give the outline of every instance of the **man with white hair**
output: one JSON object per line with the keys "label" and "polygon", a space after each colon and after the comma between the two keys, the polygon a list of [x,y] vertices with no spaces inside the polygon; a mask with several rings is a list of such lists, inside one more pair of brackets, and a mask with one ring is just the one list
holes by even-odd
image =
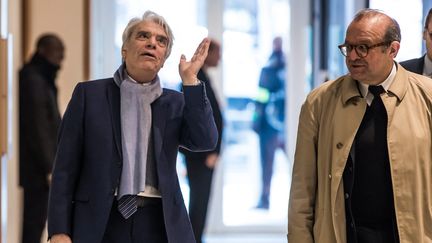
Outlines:
{"label": "man with white hair", "polygon": [[183,55],[180,60],[179,71],[183,85],[183,94],[178,92],[161,88],[158,73],[170,53],[173,42],[172,31],[162,16],[147,10],[141,18],[133,18],[126,27],[123,34],[123,43],[121,51],[123,62],[112,78],[98,80],[77,84],[61,125],[49,201],[48,232],[52,243],[130,243],[135,242],[168,243],[194,243],[195,241],[176,173],[176,159],[179,146],[195,151],[204,151],[213,149],[217,142],[217,131],[212,114],[212,110],[205,93],[205,85],[197,79],[197,74],[207,55],[209,40],[205,37],[189,62]]}

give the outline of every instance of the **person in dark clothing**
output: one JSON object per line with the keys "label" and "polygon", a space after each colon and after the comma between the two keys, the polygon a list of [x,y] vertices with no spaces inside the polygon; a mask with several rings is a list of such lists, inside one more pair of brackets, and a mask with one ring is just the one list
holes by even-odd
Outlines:
{"label": "person in dark clothing", "polygon": [[36,46],[36,50],[30,61],[23,66],[19,73],[19,137],[20,185],[22,186],[24,194],[24,200],[22,238],[22,243],[40,243],[41,238],[45,225],[47,214],[47,204],[51,172],[56,151],[57,133],[60,121],[60,115],[57,100],[57,89],[55,80],[64,56],[64,46],[62,40],[57,36],[53,34],[43,34],[38,40]]}
{"label": "person in dark clothing", "polygon": [[425,42],[426,52],[423,56],[416,58],[400,62],[401,66],[402,66],[409,71],[413,72],[430,77],[432,77],[432,7],[428,13],[424,24],[423,35],[423,39]]}
{"label": "person in dark clothing", "polygon": [[285,101],[285,72],[286,68],[285,57],[282,48],[282,40],[280,36],[273,39],[273,50],[266,66],[262,68],[259,81],[259,89],[258,96],[255,103],[256,107],[255,115],[253,124],[253,128],[257,133],[259,137],[260,154],[261,174],[262,187],[258,203],[255,207],[261,209],[269,209],[270,204],[269,200],[275,153],[277,148],[285,150],[284,139]]}
{"label": "person in dark clothing", "polygon": [[219,157],[221,149],[223,122],[222,112],[206,70],[209,68],[217,66],[221,56],[219,43],[212,39],[209,46],[208,54],[203,66],[199,71],[196,77],[205,84],[206,93],[211,105],[213,111],[213,115],[218,132],[218,137],[219,137],[216,148],[214,150],[205,152],[193,152],[183,149],[179,150],[185,155],[187,174],[190,188],[189,213],[192,226],[197,243],[201,243],[206,220],[208,204],[210,196],[213,172]]}

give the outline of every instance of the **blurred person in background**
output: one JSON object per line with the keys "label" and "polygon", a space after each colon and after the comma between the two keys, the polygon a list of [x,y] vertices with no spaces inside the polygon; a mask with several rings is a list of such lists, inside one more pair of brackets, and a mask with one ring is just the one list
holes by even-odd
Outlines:
{"label": "blurred person in background", "polygon": [[260,151],[261,179],[261,191],[256,208],[267,210],[270,206],[270,200],[271,182],[273,173],[274,161],[276,149],[280,148],[285,151],[285,97],[285,84],[286,64],[282,46],[282,37],[275,37],[273,40],[272,52],[267,63],[262,69],[260,75],[258,96],[255,103],[256,110],[254,115],[253,126],[254,131],[258,134]]}
{"label": "blurred person in background", "polygon": [[42,234],[46,223],[48,198],[51,173],[56,150],[57,136],[57,132],[61,119],[58,106],[56,80],[57,74],[60,69],[64,56],[65,47],[62,40],[56,34],[43,34],[38,39],[36,45],[36,50],[29,62],[22,67],[19,73],[19,138],[20,184],[23,188],[24,198],[22,233],[22,243],[40,243]]}

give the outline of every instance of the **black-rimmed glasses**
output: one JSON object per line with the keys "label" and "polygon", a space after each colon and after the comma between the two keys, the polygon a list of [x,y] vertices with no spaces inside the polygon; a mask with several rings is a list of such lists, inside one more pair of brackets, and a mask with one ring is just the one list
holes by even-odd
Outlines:
{"label": "black-rimmed glasses", "polygon": [[354,49],[357,55],[361,58],[363,58],[367,56],[370,49],[372,49],[376,47],[387,45],[390,43],[386,42],[382,42],[377,44],[371,45],[362,44],[358,45],[342,44],[338,46],[341,52],[345,57]]}

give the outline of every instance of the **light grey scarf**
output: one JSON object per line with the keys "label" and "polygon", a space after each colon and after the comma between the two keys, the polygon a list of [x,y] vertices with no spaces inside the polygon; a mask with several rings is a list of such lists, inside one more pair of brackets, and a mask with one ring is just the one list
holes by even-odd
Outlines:
{"label": "light grey scarf", "polygon": [[127,76],[126,72],[122,73],[123,66],[121,66],[114,76],[115,82],[120,86],[121,122],[122,145],[123,163],[120,185],[118,189],[117,197],[120,198],[124,195],[135,195],[145,190],[146,174],[149,143],[151,131],[151,124],[152,118],[151,103],[162,94],[162,90],[158,76],[150,84],[141,84],[137,83]]}

